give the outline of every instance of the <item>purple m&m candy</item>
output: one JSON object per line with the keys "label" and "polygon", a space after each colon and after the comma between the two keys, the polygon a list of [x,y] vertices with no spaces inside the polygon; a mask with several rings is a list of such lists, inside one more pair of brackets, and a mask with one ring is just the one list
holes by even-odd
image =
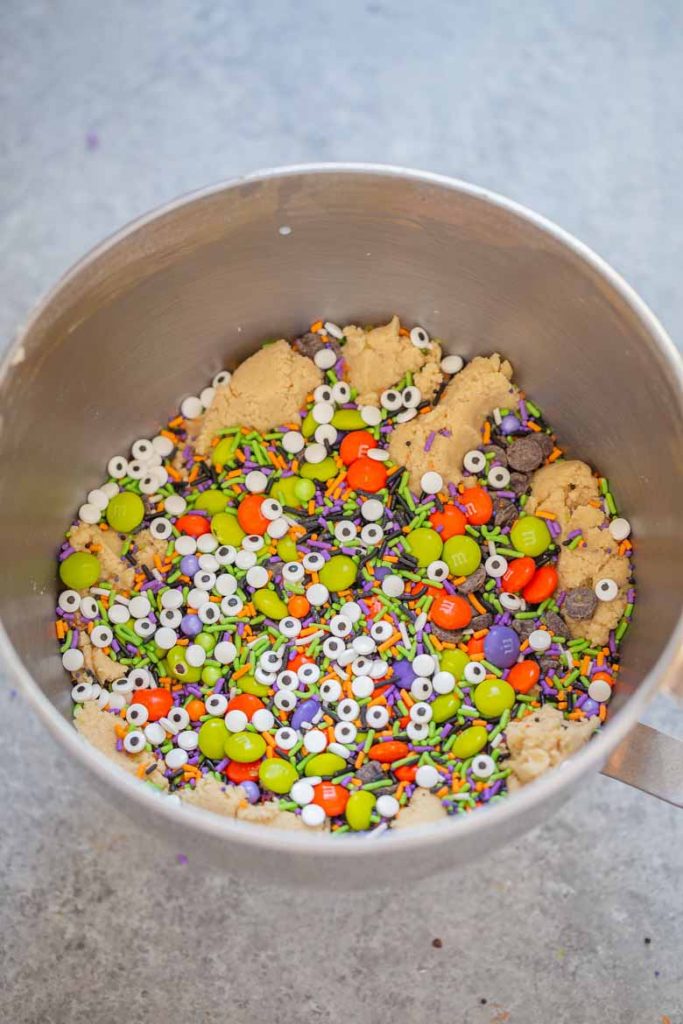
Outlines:
{"label": "purple m&m candy", "polygon": [[193,614],[187,614],[182,619],[180,625],[181,632],[188,637],[193,637],[199,634],[203,628],[203,624],[197,615]]}
{"label": "purple m&m candy", "polygon": [[505,626],[493,626],[484,640],[484,653],[486,660],[499,668],[508,668],[515,664],[519,655],[520,643],[518,635],[512,628]]}
{"label": "purple m&m candy", "polygon": [[508,435],[517,433],[520,430],[521,426],[519,419],[513,414],[508,414],[502,418],[500,425],[500,429],[502,433]]}
{"label": "purple m&m candy", "polygon": [[296,730],[300,729],[305,724],[313,724],[322,716],[322,710],[320,702],[318,698],[310,698],[299,703],[295,709],[290,721],[291,727]]}
{"label": "purple m&m candy", "polygon": [[589,698],[581,705],[581,709],[587,717],[593,717],[599,714],[600,704],[590,698]]}
{"label": "purple m&m candy", "polygon": [[191,578],[199,571],[199,563],[197,557],[194,555],[187,555],[182,558],[180,565],[181,572],[185,575]]}
{"label": "purple m&m candy", "polygon": [[247,800],[250,804],[254,804],[258,802],[260,798],[260,788],[254,781],[246,780],[238,783],[245,792]]}

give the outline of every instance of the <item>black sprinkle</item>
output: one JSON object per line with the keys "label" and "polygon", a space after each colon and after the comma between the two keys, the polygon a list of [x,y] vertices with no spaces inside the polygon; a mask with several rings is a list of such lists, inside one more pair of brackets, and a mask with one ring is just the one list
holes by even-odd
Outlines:
{"label": "black sprinkle", "polygon": [[648,945],[651,944],[652,939],[648,936],[647,935],[644,939],[644,944]]}

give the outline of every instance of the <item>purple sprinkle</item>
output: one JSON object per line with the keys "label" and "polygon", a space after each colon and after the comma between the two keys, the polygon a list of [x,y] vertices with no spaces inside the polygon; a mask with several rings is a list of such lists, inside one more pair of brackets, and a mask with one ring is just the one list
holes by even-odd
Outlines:
{"label": "purple sprinkle", "polygon": [[448,438],[452,436],[452,431],[448,428],[441,428],[438,432],[442,437]]}
{"label": "purple sprinkle", "polygon": [[434,442],[436,434],[432,430],[428,435],[424,445],[424,451],[429,452]]}
{"label": "purple sprinkle", "polygon": [[74,630],[73,632],[71,644],[71,648],[74,649],[78,646],[79,637],[80,633],[79,630]]}
{"label": "purple sprinkle", "polygon": [[216,772],[223,772],[227,768],[230,763],[230,758],[223,758],[216,766]]}
{"label": "purple sprinkle", "polygon": [[184,853],[177,854],[177,863],[184,866],[188,864],[188,857]]}

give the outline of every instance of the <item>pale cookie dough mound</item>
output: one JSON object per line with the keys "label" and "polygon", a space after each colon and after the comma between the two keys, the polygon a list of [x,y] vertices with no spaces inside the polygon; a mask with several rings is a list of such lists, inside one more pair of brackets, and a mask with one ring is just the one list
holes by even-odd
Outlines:
{"label": "pale cookie dough mound", "polygon": [[423,398],[429,399],[437,389],[442,377],[439,367],[441,352],[439,345],[433,341],[429,349],[422,349],[415,346],[408,337],[399,335],[399,318],[395,315],[388,324],[368,330],[352,325],[343,328],[346,341],[343,352],[347,368],[348,380],[358,393],[357,401],[359,405],[378,405],[381,393],[404,377],[407,372],[415,373],[415,385],[420,389]]}
{"label": "pale cookie dough mound", "polygon": [[558,591],[568,591],[582,587],[593,589],[598,581],[605,578],[613,579],[619,588],[617,596],[613,601],[599,601],[590,619],[576,619],[563,611],[563,616],[574,638],[584,637],[592,644],[603,647],[608,641],[610,631],[618,625],[626,606],[630,568],[628,558],[618,554],[618,545],[607,528],[608,518],[600,508],[590,504],[599,500],[599,485],[587,464],[576,460],[558,461],[539,469],[534,475],[526,510],[531,514],[539,510],[553,513],[562,530],[561,540],[574,530],[581,530],[585,545],[574,549],[562,548],[557,565],[559,580]]}
{"label": "pale cookie dough mound", "polygon": [[434,822],[447,817],[447,813],[439,798],[428,790],[417,788],[414,793],[409,803],[401,809],[392,825],[392,829],[414,828],[420,825]]}
{"label": "pale cookie dough mound", "polygon": [[138,533],[135,537],[136,546],[133,552],[133,556],[137,564],[151,569],[155,568],[155,556],[159,559],[164,560],[168,542],[159,538],[153,537],[149,529],[144,529]]}
{"label": "pale cookie dough mound", "polygon": [[123,543],[120,536],[111,529],[103,530],[97,526],[79,522],[77,526],[72,527],[67,536],[68,541],[76,551],[90,551],[90,545],[100,546],[100,550],[94,552],[100,564],[101,579],[110,583],[118,591],[129,590],[134,585],[135,569],[120,557]]}
{"label": "pale cookie dough mound", "polygon": [[[497,354],[486,357],[476,357],[448,384],[437,406],[429,412],[396,427],[390,438],[389,451],[393,461],[408,468],[410,472],[410,486],[419,493],[421,477],[428,471],[437,471],[445,482],[458,483],[462,477],[462,461],[466,452],[481,445],[481,429],[487,417],[498,407],[509,407],[517,403],[518,397],[517,388],[511,383],[512,371],[511,365]],[[428,452],[424,451],[429,434],[435,434]]]}
{"label": "pale cookie dough mound", "polygon": [[322,372],[311,360],[296,353],[286,341],[280,340],[262,348],[240,365],[226,384],[217,388],[212,404],[205,413],[196,441],[198,454],[206,454],[212,441],[221,429],[233,426],[246,426],[262,432],[290,422],[299,422],[299,413],[307,396],[322,380]]}
{"label": "pale cookie dough mound", "polygon": [[[74,723],[76,728],[86,740],[109,758],[115,764],[131,774],[136,774],[139,766],[153,763],[153,759],[148,752],[143,751],[137,754],[130,754],[116,749],[116,725],[122,721],[118,716],[98,708],[94,702],[87,702],[75,711]],[[169,784],[159,769],[148,778],[157,786],[166,789]]]}
{"label": "pale cookie dough mound", "polygon": [[303,830],[313,832],[329,831],[329,825],[327,821],[318,826],[306,826],[298,816],[291,812],[280,810],[277,801],[271,801],[261,804],[247,804],[239,809],[236,815],[238,819],[275,828],[290,830]]}
{"label": "pale cookie dough mound", "polygon": [[512,769],[512,774],[508,780],[509,790],[515,790],[533,781],[549,769],[556,766],[584,746],[598,725],[598,719],[594,717],[582,720],[565,720],[561,711],[550,705],[546,705],[522,719],[517,719],[509,723],[506,732],[506,743],[509,753],[509,759],[501,763],[503,767]]}
{"label": "pale cookie dough mound", "polygon": [[84,668],[94,675],[99,683],[103,685],[109,684],[125,675],[125,668],[110,658],[101,648],[94,646],[91,642],[88,634],[84,629],[79,632],[78,646],[84,657]]}
{"label": "pale cookie dough mound", "polygon": [[262,804],[252,805],[248,803],[244,790],[239,786],[229,785],[220,781],[214,775],[205,775],[197,782],[196,786],[183,788],[178,794],[184,802],[216,814],[254,823],[287,830],[326,831],[327,825],[309,829],[294,813],[280,810],[277,801],[272,801]]}

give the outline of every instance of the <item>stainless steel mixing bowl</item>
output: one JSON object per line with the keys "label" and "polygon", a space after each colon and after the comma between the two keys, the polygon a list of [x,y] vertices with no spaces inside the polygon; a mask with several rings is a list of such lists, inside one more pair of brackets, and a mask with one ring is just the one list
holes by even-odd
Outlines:
{"label": "stainless steel mixing bowl", "polygon": [[[544,820],[594,771],[602,768],[678,803],[683,789],[681,746],[637,724],[647,700],[676,673],[681,641],[682,361],[656,319],[627,285],[593,253],[555,226],[499,196],[450,179],[400,169],[360,165],[323,165],[274,170],[240,179],[179,200],[122,230],[71,270],[38,309],[6,357],[0,387],[0,447],[1,649],[42,721],[112,798],[144,825],[162,828],[186,848],[231,869],[278,881],[371,885],[398,870],[405,879],[472,859]],[[69,687],[56,655],[53,628],[56,545],[84,491],[100,483],[107,458],[139,436],[149,436],[185,393],[195,393],[218,368],[233,367],[267,337],[295,334],[318,316],[341,322],[379,322],[393,313],[424,327],[465,357],[497,350],[511,359],[520,382],[543,408],[570,452],[591,461],[610,477],[619,503],[634,524],[639,594],[636,616],[625,646],[625,666],[606,728],[570,761],[503,803],[468,816],[376,839],[286,833],[229,820],[166,801],[119,770],[82,740],[70,724]]]}

